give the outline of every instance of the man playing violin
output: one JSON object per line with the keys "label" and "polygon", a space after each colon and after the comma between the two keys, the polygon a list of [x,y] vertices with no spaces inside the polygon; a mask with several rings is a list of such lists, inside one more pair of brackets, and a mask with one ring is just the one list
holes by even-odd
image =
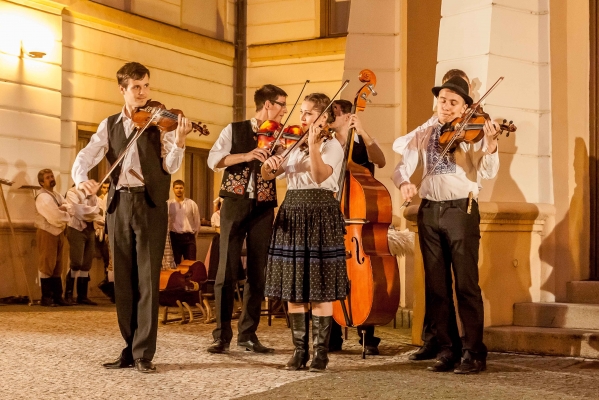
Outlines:
{"label": "man playing violin", "polygon": [[[155,368],[151,361],[155,355],[159,306],[158,299],[159,276],[166,239],[168,214],[167,207],[171,176],[180,168],[184,155],[185,136],[192,130],[191,122],[179,114],[177,128],[173,131],[162,133],[156,126],[150,126],[129,149],[121,163],[111,174],[111,183],[106,202],[107,221],[111,255],[114,267],[115,295],[118,323],[126,345],[116,360],[103,364],[104,368],[113,369],[134,367],[140,372],[154,372]],[[88,180],[88,172],[106,156],[109,163],[113,164],[132,138],[136,127],[132,118],[138,107],[144,106],[150,97],[150,71],[144,66],[133,61],[124,65],[117,73],[118,86],[125,102],[122,111],[103,120],[87,146],[79,152],[72,168],[72,177],[77,187],[88,195],[96,194],[100,185],[94,180]]]}
{"label": "man playing violin", "polygon": [[[367,131],[363,129],[362,124],[357,114],[352,114],[351,111],[353,106],[351,102],[346,100],[334,100],[332,105],[335,116],[335,121],[330,123],[329,127],[335,130],[335,137],[340,143],[345,148],[350,129],[355,128],[354,141],[352,155],[352,161],[359,165],[366,167],[374,176],[375,166],[382,168],[386,165],[386,161],[383,153],[375,139],[371,137]],[[380,342],[380,338],[374,336],[375,326],[358,326],[357,330],[360,337],[360,344],[362,344],[362,337],[365,332],[365,351],[366,355],[379,355],[378,346]],[[332,352],[341,350],[343,341],[341,326],[333,320],[329,350]]]}
{"label": "man playing violin", "polygon": [[[472,103],[467,82],[456,75],[441,86],[431,89],[438,100],[437,109],[438,123],[417,132],[407,144],[403,153],[403,159],[395,169],[392,179],[401,192],[404,199],[409,201],[417,192],[417,187],[409,181],[420,160],[423,164],[425,171],[429,172],[418,192],[422,200],[418,213],[418,231],[425,272],[425,296],[428,322],[436,340],[439,351],[436,362],[429,370],[437,372],[451,371],[461,374],[477,373],[485,369],[487,350],[483,342],[484,313],[481,292],[478,282],[478,257],[480,237],[478,200],[479,188],[478,178],[491,179],[495,177],[499,167],[498,146],[496,136],[498,127],[488,119],[484,125],[484,137],[478,142],[470,144],[463,142],[453,151],[442,156],[442,148],[439,142],[442,125],[460,117]],[[464,332],[463,340],[459,337],[455,312],[453,307],[452,272],[455,277],[455,287],[459,313]]]}
{"label": "man playing violin", "polygon": [[224,170],[219,196],[224,199],[220,211],[220,259],[214,288],[215,298],[216,327],[213,332],[214,343],[206,350],[211,353],[228,353],[233,334],[231,324],[234,301],[235,285],[238,280],[239,263],[244,240],[247,248],[247,278],[243,291],[243,308],[238,324],[237,345],[249,351],[268,353],[274,350],[261,344],[256,335],[265,288],[265,270],[267,259],[267,254],[274,216],[274,208],[277,204],[276,187],[275,182],[263,180],[259,167],[268,157],[268,150],[257,147],[258,139],[256,133],[264,121],[273,120],[279,123],[287,112],[285,91],[275,85],[264,85],[255,92],[254,97],[256,108],[256,115],[249,120],[233,123],[226,126],[213,146],[208,157],[208,166],[216,172]]}

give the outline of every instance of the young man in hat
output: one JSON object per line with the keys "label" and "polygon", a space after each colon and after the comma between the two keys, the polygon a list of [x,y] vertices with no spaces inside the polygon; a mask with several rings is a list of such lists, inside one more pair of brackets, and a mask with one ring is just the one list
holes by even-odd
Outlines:
{"label": "young man in hat", "polygon": [[[460,143],[457,148],[441,157],[442,148],[439,142],[442,125],[457,118],[473,103],[467,82],[456,75],[441,86],[431,89],[438,100],[437,109],[438,123],[416,133],[407,145],[403,153],[403,158],[394,171],[393,180],[405,200],[411,200],[418,188],[409,180],[420,160],[429,173],[422,183],[419,192],[422,201],[418,213],[418,231],[425,272],[425,292],[427,315],[439,349],[436,363],[427,369],[436,372],[453,371],[460,374],[477,373],[485,369],[487,350],[483,342],[484,313],[481,292],[478,282],[478,256],[480,237],[478,199],[479,189],[478,178],[491,179],[496,176],[499,166],[496,124],[491,121],[485,122],[483,139],[475,144]],[[463,325],[464,337],[462,341],[458,334],[455,312],[453,308],[452,271],[455,278],[455,286],[459,314]]]}

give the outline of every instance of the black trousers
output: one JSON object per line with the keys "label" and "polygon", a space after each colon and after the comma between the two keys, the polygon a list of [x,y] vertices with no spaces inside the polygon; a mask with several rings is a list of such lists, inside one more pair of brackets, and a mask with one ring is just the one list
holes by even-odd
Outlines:
{"label": "black trousers", "polygon": [[118,324],[126,345],[122,353],[124,357],[152,359],[155,353],[158,322],[159,302],[158,304],[159,277],[165,245],[168,218],[166,202],[155,206],[147,201],[145,192],[130,193],[119,191],[115,193],[116,209],[107,215],[110,246],[110,250],[113,261],[115,280],[115,295]]}
{"label": "black trousers", "polygon": [[[418,228],[421,250],[423,256],[425,276],[425,300],[426,312],[425,325],[429,324],[429,335],[433,336],[440,350],[440,355],[459,355],[468,351],[473,358],[486,358],[487,348],[483,343],[484,313],[481,291],[478,282],[478,255],[480,239],[480,216],[477,202],[472,200],[471,214],[467,214],[468,198],[450,201],[438,202],[423,200],[418,213]],[[459,337],[453,297],[453,278],[455,278],[455,288],[459,314],[463,327],[464,338]],[[425,326],[424,338],[427,334]]]}
{"label": "black trousers", "polygon": [[186,260],[196,260],[197,256],[196,243],[195,234],[191,233],[177,233],[170,230],[170,235],[171,245],[174,257],[174,261],[178,266],[181,262],[182,257]]}
{"label": "black trousers", "polygon": [[71,227],[67,227],[67,238],[69,242],[70,269],[73,271],[82,271],[87,272],[91,270],[93,260],[95,253],[95,231],[92,223],[88,223],[85,229],[81,231]]}
{"label": "black trousers", "polygon": [[[374,336],[375,330],[375,326],[359,326],[357,327],[359,338],[360,336],[359,343],[362,344],[363,332],[365,333],[365,346],[377,347],[382,339]],[[330,345],[336,347],[341,346],[343,342],[343,335],[342,328],[334,319],[331,330]]]}
{"label": "black trousers", "polygon": [[265,280],[265,270],[267,259],[267,253],[272,230],[274,215],[274,208],[259,206],[254,199],[247,199],[225,198],[221,210],[220,252],[219,264],[214,287],[215,297],[215,309],[217,326],[213,333],[214,338],[230,342],[232,338],[231,318],[233,313],[235,284],[239,278],[239,263],[244,240],[246,241],[247,254],[246,281],[243,293],[243,308],[238,324],[238,341],[257,340],[256,333],[260,318],[261,305],[264,298]]}

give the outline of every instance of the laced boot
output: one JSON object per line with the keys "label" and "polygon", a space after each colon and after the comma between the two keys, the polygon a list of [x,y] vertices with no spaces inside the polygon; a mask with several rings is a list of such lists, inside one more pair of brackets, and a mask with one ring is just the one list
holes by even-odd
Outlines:
{"label": "laced boot", "polygon": [[69,270],[66,276],[65,288],[64,297],[65,302],[69,303],[70,305],[74,304],[73,295],[74,288],[75,282],[75,278],[73,278],[71,274],[72,274],[71,270]]}
{"label": "laced boot", "polygon": [[310,372],[321,372],[325,371],[329,360],[328,355],[328,350],[330,338],[332,322],[332,316],[320,316],[312,315],[312,322],[313,353],[313,359],[309,369]]}
{"label": "laced boot", "polygon": [[98,304],[87,297],[88,289],[88,284],[90,280],[89,276],[85,277],[80,276],[77,280],[77,304],[88,305],[92,305],[94,306]]}
{"label": "laced boot", "polygon": [[71,306],[72,304],[64,300],[62,296],[63,292],[62,285],[62,281],[61,277],[53,277],[49,279],[51,279],[52,284],[53,300],[56,305],[61,306]]}
{"label": "laced boot", "polygon": [[310,356],[309,353],[309,313],[289,313],[289,319],[292,336],[292,341],[295,347],[293,355],[285,367],[286,370],[298,370],[304,368]]}
{"label": "laced boot", "polygon": [[47,307],[57,307],[53,300],[52,293],[52,283],[51,278],[40,278],[40,282],[41,290],[42,295],[40,305]]}

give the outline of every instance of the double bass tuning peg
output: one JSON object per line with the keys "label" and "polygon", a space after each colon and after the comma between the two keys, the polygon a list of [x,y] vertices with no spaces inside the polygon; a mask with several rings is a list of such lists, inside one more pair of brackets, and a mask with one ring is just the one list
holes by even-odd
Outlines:
{"label": "double bass tuning peg", "polygon": [[377,96],[378,93],[375,91],[374,86],[375,85],[370,84],[367,86],[370,91],[371,92],[373,96]]}
{"label": "double bass tuning peg", "polygon": [[363,93],[359,96],[366,101],[366,102],[371,103],[371,100],[368,98],[367,97],[365,93]]}

